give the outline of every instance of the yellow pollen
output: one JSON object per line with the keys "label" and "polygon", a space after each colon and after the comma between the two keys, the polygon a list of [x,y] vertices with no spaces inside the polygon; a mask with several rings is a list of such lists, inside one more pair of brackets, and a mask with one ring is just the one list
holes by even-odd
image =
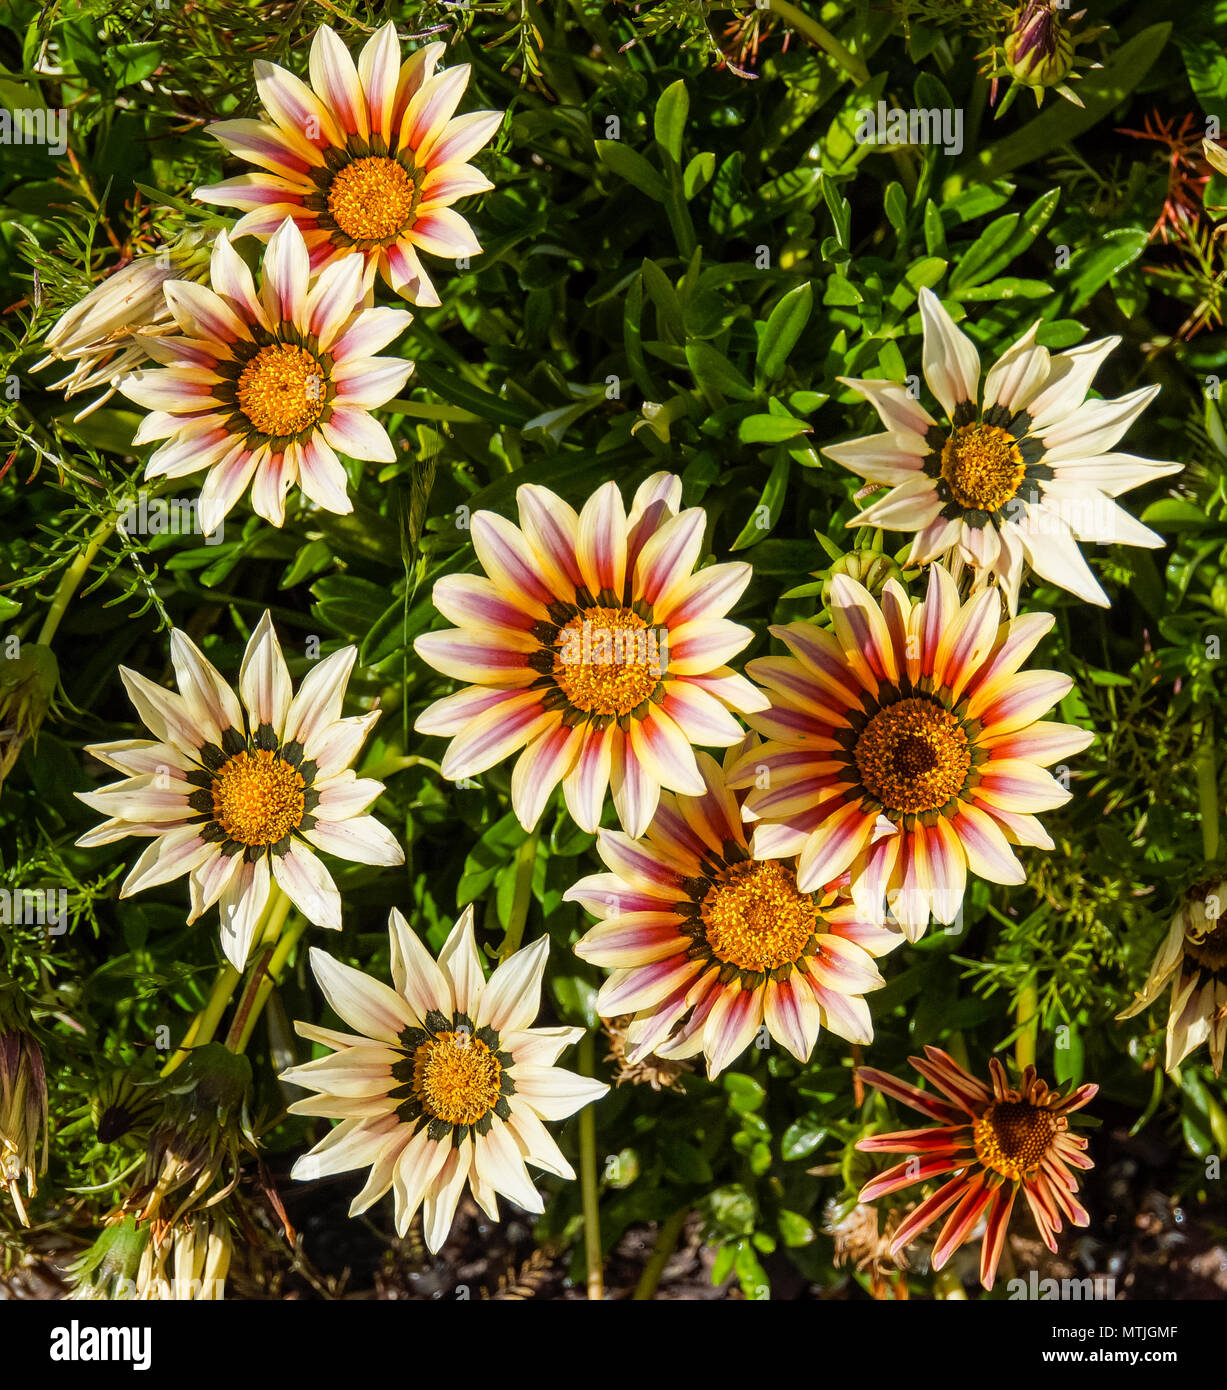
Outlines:
{"label": "yellow pollen", "polygon": [[359,159],[343,167],[333,178],[327,197],[329,213],[341,232],[355,242],[390,242],[402,233],[411,222],[416,200],[416,189],[412,178],[401,163],[389,157],[373,156]]}
{"label": "yellow pollen", "polygon": [[951,713],[927,699],[909,698],[882,709],[869,720],[855,744],[854,756],[865,790],[889,812],[911,815],[939,809],[961,790],[972,763],[966,733]]}
{"label": "yellow pollen", "polygon": [[233,757],[217,771],[212,791],[214,818],[231,839],[241,844],[265,846],[277,844],[301,824],[304,812],[304,780],[295,769],[268,750],[258,750],[254,753],[243,752]]}
{"label": "yellow pollen", "polygon": [[663,663],[667,661],[667,637],[662,650],[658,629],[649,630],[643,619],[627,608],[594,607],[576,616],[560,630],[555,649],[553,677],[573,708],[588,714],[626,716],[649,699],[661,679]]}
{"label": "yellow pollen", "polygon": [[956,429],[943,446],[941,458],[941,473],[956,503],[963,508],[995,512],[1016,495],[1025,474],[1025,465],[1015,441],[1004,429],[979,423],[973,423]]}
{"label": "yellow pollen", "polygon": [[237,400],[240,409],[257,431],[271,438],[281,438],[295,435],[315,424],[325,404],[325,382],[322,368],[314,356],[301,347],[279,343],[264,347],[244,367],[237,384]]}
{"label": "yellow pollen", "polygon": [[425,1111],[433,1117],[455,1126],[473,1125],[492,1110],[500,1098],[502,1069],[495,1055],[484,1042],[463,1030],[440,1033],[419,1045],[414,1054],[413,1088]]}
{"label": "yellow pollen", "polygon": [[1035,1169],[1052,1147],[1056,1135],[1068,1127],[1064,1116],[1055,1116],[1048,1110],[1025,1101],[994,1101],[974,1123],[973,1135],[976,1155],[981,1164],[1006,1178],[1017,1181]]}
{"label": "yellow pollen", "polygon": [[706,894],[700,909],[708,946],[718,960],[752,972],[766,973],[801,959],[817,929],[817,913],[812,897],[797,890],[795,871],[778,861],[755,861],[732,867]]}
{"label": "yellow pollen", "polygon": [[1217,926],[1199,941],[1186,939],[1184,947],[1185,955],[1193,960],[1198,965],[1213,973],[1227,968],[1227,920]]}

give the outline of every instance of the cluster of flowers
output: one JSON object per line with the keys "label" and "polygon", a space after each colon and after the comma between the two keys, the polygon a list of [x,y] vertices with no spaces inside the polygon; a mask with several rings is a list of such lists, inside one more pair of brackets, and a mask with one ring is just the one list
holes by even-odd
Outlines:
{"label": "cluster of flowers", "polygon": [[[567,892],[598,920],[575,951],[611,973],[597,999],[603,1017],[628,1016],[626,1059],[704,1057],[714,1078],[763,1030],[804,1062],[823,1028],[858,1045],[874,1038],[867,995],[884,984],[877,960],[959,914],[969,874],[1003,885],[1025,881],[1017,847],[1054,848],[1037,815],[1069,800],[1066,784],[1046,770],[1088,746],[1090,732],[1043,718],[1073,687],[1067,675],[1023,667],[1054,618],[1016,610],[1028,570],[1092,603],[1108,603],[1077,542],[1162,543],[1112,499],[1180,467],[1112,451],[1158,388],[1107,401],[1087,397],[1114,338],[1051,355],[1032,328],[981,378],[978,352],[931,291],[920,291],[924,373],[943,420],[892,381],[848,380],[879,415],[884,431],[825,451],[885,494],[850,523],[914,533],[909,565],[928,570],[923,599],[893,577],[872,589],[843,572],[830,583],[829,627],[808,620],[770,629],[788,653],[729,666],[756,634],[726,617],[752,578],[748,563],[703,565],[707,519],[669,472],[647,478],[630,501],[609,481],[578,510],[541,485],[517,490],[518,522],[481,510],[470,519],[478,572],[440,579],[433,602],[452,627],[417,639],[420,659],[462,686],[421,713],[417,731],[448,738],[443,775],[471,779],[513,756],[511,805],[531,831],[559,786],[572,820],[595,835],[604,868]],[[208,472],[201,504],[213,525],[250,489],[254,510],[277,526],[294,483],[319,508],[348,511],[347,474],[336,456],[390,462],[393,445],[369,413],[403,386],[411,364],[374,355],[404,329],[407,312],[372,305],[375,274],[411,303],[438,303],[416,252],[463,256],[479,249],[452,202],[490,185],[466,161],[496,130],[496,112],[454,117],[467,70],[434,71],[442,45],[427,45],[404,62],[389,24],[353,60],[327,27],[311,46],[311,87],[278,67],[256,65],[267,121],[225,121],[213,133],[260,171],[197,192],[246,214],[214,243],[207,280],[163,279],[168,330],[143,340],[162,368],[122,375],[118,389],[149,411],[136,442],[161,440],[149,476]],[[330,655],[295,690],[268,615],[251,635],[235,691],[182,631],[171,635],[177,694],[125,669],[122,680],[152,736],[92,748],[123,780],[81,798],[106,819],[82,843],[147,838],[122,895],[188,875],[192,922],[217,904],[223,952],[241,970],[280,893],[316,926],[341,927],[341,897],[315,851],[374,866],[402,863],[400,843],[369,811],[384,787],[353,770],[378,711],[342,716],[355,648]],[[282,1074],[315,1094],[290,1109],[340,1122],[293,1170],[304,1178],[369,1167],[354,1215],[392,1190],[401,1232],[421,1207],[427,1246],[441,1246],[465,1186],[493,1218],[499,1192],[535,1212],[542,1202],[524,1166],[574,1176],[544,1124],[572,1114],[607,1088],[554,1065],[582,1029],[534,1028],[548,939],[507,956],[486,980],[468,910],[435,960],[398,912],[390,918],[393,988],[312,949],[316,981],[350,1034],[298,1023],[328,1054]],[[937,1268],[986,1220],[981,1277],[990,1287],[1019,1190],[1050,1247],[1063,1219],[1086,1224],[1071,1169],[1090,1166],[1066,1116],[1096,1093],[1090,1084],[1058,1097],[1028,1069],[1013,1089],[995,1058],[988,1087],[932,1047],[912,1064],[940,1095],[864,1068],[860,1078],[937,1122],[937,1129],[868,1137],[862,1149],[920,1156],[868,1183],[863,1200],[953,1172],[894,1232],[896,1250],[951,1208],[933,1256]],[[268,237],[260,290],[232,241]],[[99,384],[107,362],[80,349],[71,387]],[[620,829],[601,827],[610,800]]]}

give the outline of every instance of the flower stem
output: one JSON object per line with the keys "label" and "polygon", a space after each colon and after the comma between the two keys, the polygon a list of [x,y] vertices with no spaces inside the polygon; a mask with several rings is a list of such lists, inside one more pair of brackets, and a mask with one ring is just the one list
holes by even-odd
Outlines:
{"label": "flower stem", "polygon": [[[579,1133],[581,1169],[581,1189],[588,1299],[600,1302],[604,1297],[603,1263],[601,1244],[594,1106],[588,1105],[579,1114]],[[579,1045],[578,1057],[580,1073],[593,1076],[595,1067],[595,1044],[592,1032],[588,1030]]]}
{"label": "flower stem", "polygon": [[204,1045],[211,1041],[222,1016],[241,977],[240,972],[228,963],[219,970],[204,1008],[195,1015],[179,1047],[162,1069],[161,1076],[165,1077],[172,1073],[185,1060],[192,1048]]}
{"label": "flower stem", "polygon": [[768,0],[768,8],[775,13],[790,27],[808,38],[830,56],[856,86],[861,86],[869,80],[869,73],[865,64],[848,50],[830,31],[788,0]]}
{"label": "flower stem", "polygon": [[280,982],[290,956],[308,925],[305,918],[299,916],[281,936],[274,948],[268,945],[264,948],[259,966],[253,975],[254,990],[249,986],[241,1001],[227,1038],[227,1047],[240,1054],[245,1050],[255,1026],[272,991]]}
{"label": "flower stem", "polygon": [[118,519],[117,513],[99,525],[89,538],[88,542],[62,576],[36,641],[37,645],[49,645],[87,571],[100,550],[114,530]]}
{"label": "flower stem", "polygon": [[1218,855],[1220,840],[1220,828],[1216,757],[1215,753],[1213,713],[1208,705],[1201,710],[1201,738],[1197,755],[1196,772],[1204,859],[1208,862],[1214,861]]}
{"label": "flower stem", "polygon": [[675,1250],[690,1212],[690,1206],[684,1206],[673,1213],[659,1229],[653,1252],[644,1268],[633,1294],[633,1301],[648,1301],[653,1298],[668,1262]]}
{"label": "flower stem", "polygon": [[1016,1006],[1016,1016],[1019,1028],[1015,1044],[1015,1055],[1017,1064],[1020,1070],[1035,1063],[1038,1028],[1038,994],[1034,981],[1029,981],[1020,991]]}
{"label": "flower stem", "polygon": [[534,830],[516,851],[514,890],[510,916],[500,953],[500,960],[505,960],[519,948],[523,938],[531,896],[532,884],[539,836]]}
{"label": "flower stem", "polygon": [[291,906],[290,900],[279,886],[274,883],[258,938],[256,962],[250,973],[237,1007],[225,1040],[225,1046],[232,1052],[242,1052],[274,982],[271,977],[271,963],[275,957],[275,950]]}

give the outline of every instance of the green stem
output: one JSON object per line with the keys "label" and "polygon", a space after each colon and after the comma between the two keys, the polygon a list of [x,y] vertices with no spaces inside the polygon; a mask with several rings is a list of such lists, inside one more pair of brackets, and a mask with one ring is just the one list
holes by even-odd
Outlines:
{"label": "green stem", "polygon": [[664,1270],[676,1248],[690,1211],[688,1205],[680,1208],[660,1227],[652,1254],[644,1268],[633,1294],[633,1301],[650,1301],[654,1296]]}
{"label": "green stem", "polygon": [[869,80],[869,72],[865,64],[848,50],[832,33],[789,0],[768,0],[768,8],[779,16],[790,27],[803,34],[832,58],[856,86],[861,86]]}
{"label": "green stem", "polygon": [[202,1046],[211,1041],[222,1016],[241,977],[240,972],[228,963],[219,970],[204,1008],[198,1012],[189,1026],[179,1047],[162,1069],[161,1076],[165,1077],[172,1073],[183,1062],[194,1047]]}
{"label": "green stem", "polygon": [[513,901],[508,925],[500,952],[500,960],[505,960],[518,949],[523,938],[531,897],[532,883],[539,835],[534,830],[516,851]]}
{"label": "green stem", "polygon": [[245,1013],[240,1009],[237,1013],[226,1043],[231,1050],[240,1053],[244,1051],[264,1007],[274,988],[279,985],[291,954],[308,926],[305,918],[299,917],[286,930],[274,948],[267,948],[256,976],[256,987],[251,997],[251,1002]]}
{"label": "green stem", "polygon": [[[595,1122],[595,1107],[589,1104],[580,1112],[579,1123],[582,1210],[584,1222],[585,1255],[588,1299],[600,1302],[604,1297],[603,1263],[601,1245]],[[593,1076],[595,1067],[595,1044],[592,1032],[588,1031],[580,1042],[578,1056],[580,1073]]]}
{"label": "green stem", "polygon": [[100,550],[114,530],[118,516],[112,516],[97,527],[90,537],[86,545],[62,576],[37,639],[37,645],[49,645],[87,571]]}
{"label": "green stem", "polygon": [[256,963],[250,971],[225,1040],[225,1045],[230,1051],[241,1052],[247,1039],[272,986],[269,980],[269,970],[279,938],[292,905],[288,897],[278,885],[274,884],[261,927],[256,936]]}
{"label": "green stem", "polygon": [[1038,994],[1034,982],[1028,982],[1019,993],[1016,1008],[1016,1016],[1019,1026],[1019,1031],[1016,1038],[1015,1051],[1017,1066],[1022,1069],[1035,1063],[1038,1028]]}
{"label": "green stem", "polygon": [[1201,728],[1201,740],[1198,749],[1196,771],[1204,859],[1208,862],[1215,861],[1219,851],[1220,835],[1217,772],[1214,738],[1213,712],[1207,705],[1202,711]]}

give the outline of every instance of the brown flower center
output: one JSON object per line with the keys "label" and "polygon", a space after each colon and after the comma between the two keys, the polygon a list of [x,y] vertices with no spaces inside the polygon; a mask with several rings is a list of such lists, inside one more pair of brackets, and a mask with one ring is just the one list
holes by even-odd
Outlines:
{"label": "brown flower center", "polygon": [[795,962],[805,954],[817,929],[817,913],[812,897],[799,891],[794,870],[780,861],[757,861],[738,864],[707,892],[700,906],[700,916],[705,926],[707,945],[717,960],[754,973],[766,973]]}
{"label": "brown flower center", "polygon": [[889,812],[900,814],[916,814],[943,808],[962,788],[971,764],[971,753],[965,731],[949,711],[927,699],[909,698],[879,710],[864,727],[854,748],[854,756],[865,790]]}
{"label": "brown flower center", "polygon": [[242,752],[233,757],[216,772],[212,791],[214,818],[231,840],[244,845],[268,846],[278,843],[301,824],[304,812],[304,780],[297,770],[268,750],[258,750],[254,753]]}
{"label": "brown flower center", "polygon": [[1210,972],[1215,972],[1227,968],[1227,921],[1223,921],[1197,942],[1186,938],[1184,946],[1185,955]]}
{"label": "brown flower center", "polygon": [[975,1122],[973,1134],[976,1157],[984,1166],[1009,1179],[1017,1181],[1036,1168],[1051,1148],[1056,1135],[1067,1126],[1064,1117],[1054,1116],[1049,1110],[1021,1100],[992,1102]]}
{"label": "brown flower center", "polygon": [[621,716],[631,714],[652,696],[667,664],[667,640],[658,629],[651,629],[639,615],[627,608],[596,607],[580,613],[561,628],[555,649],[553,677],[571,705],[586,714]]}
{"label": "brown flower center", "polygon": [[239,408],[258,432],[270,438],[282,438],[296,435],[313,425],[321,413],[325,403],[325,380],[322,367],[314,356],[303,348],[288,344],[278,343],[264,347],[247,363],[238,379],[236,392]]}
{"label": "brown flower center", "polygon": [[385,156],[359,158],[340,169],[332,180],[327,196],[328,211],[339,230],[354,242],[390,242],[403,232],[412,217],[417,199],[414,181],[403,165],[396,160]]}
{"label": "brown flower center", "polygon": [[431,1116],[454,1126],[471,1126],[493,1110],[501,1095],[501,1066],[496,1056],[484,1042],[462,1028],[433,1035],[418,1046],[414,1054],[413,1088],[424,1110]]}
{"label": "brown flower center", "polygon": [[1025,465],[1014,439],[1004,429],[979,423],[973,423],[957,428],[942,447],[941,473],[956,503],[962,508],[995,512],[1016,495],[1025,474]]}

